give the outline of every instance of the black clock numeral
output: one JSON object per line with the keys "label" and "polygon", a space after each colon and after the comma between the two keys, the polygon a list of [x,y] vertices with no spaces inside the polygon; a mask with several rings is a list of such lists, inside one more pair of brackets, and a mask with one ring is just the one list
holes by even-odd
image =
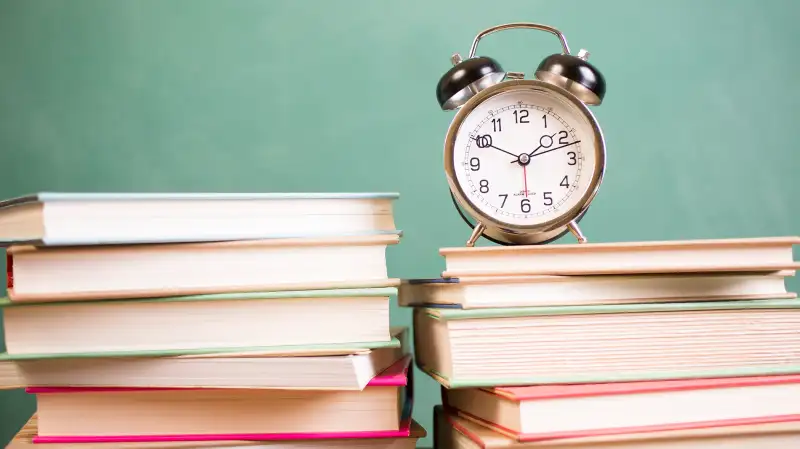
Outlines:
{"label": "black clock numeral", "polygon": [[549,206],[553,204],[553,200],[551,196],[552,194],[552,192],[544,192],[543,197],[544,201],[544,205]]}
{"label": "black clock numeral", "polygon": [[497,196],[503,197],[503,201],[500,207],[501,208],[503,208],[506,202],[508,195],[509,194],[500,194]]}
{"label": "black clock numeral", "polygon": [[547,128],[547,114],[544,114],[542,117],[544,124],[544,128]]}
{"label": "black clock numeral", "polygon": [[480,162],[479,158],[473,156],[470,160],[470,167],[472,171],[476,171],[480,170]]}
{"label": "black clock numeral", "polygon": [[576,165],[577,162],[576,157],[576,153],[572,151],[570,151],[567,153],[570,159],[570,160],[568,163],[568,165]]}
{"label": "black clock numeral", "polygon": [[561,145],[565,145],[570,143],[564,140],[565,139],[569,136],[568,135],[567,131],[561,130],[563,131],[559,131],[559,144]]}
{"label": "black clock numeral", "polygon": [[474,139],[478,148],[487,148],[492,146],[492,139],[491,135],[486,134],[484,135],[479,135]]}
{"label": "black clock numeral", "polygon": [[514,114],[516,123],[530,123],[527,118],[529,114],[528,110],[523,109],[521,110],[516,110],[512,113]]}
{"label": "black clock numeral", "polygon": [[489,191],[489,184],[488,180],[484,179],[479,182],[480,189],[479,189],[481,193],[488,193]]}
{"label": "black clock numeral", "polygon": [[568,188],[569,186],[568,177],[566,174],[561,181],[559,185],[563,187]]}
{"label": "black clock numeral", "polygon": [[523,199],[522,199],[520,204],[521,210],[524,213],[529,213],[531,209],[530,200],[526,198],[525,198]]}
{"label": "black clock numeral", "polygon": [[494,132],[498,132],[502,131],[501,120],[500,118],[493,118],[492,120],[493,128]]}

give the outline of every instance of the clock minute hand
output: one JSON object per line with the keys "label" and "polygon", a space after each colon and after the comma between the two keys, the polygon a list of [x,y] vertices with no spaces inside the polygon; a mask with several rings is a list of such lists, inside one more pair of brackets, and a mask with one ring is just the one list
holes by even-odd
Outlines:
{"label": "clock minute hand", "polygon": [[558,147],[554,148],[538,153],[533,154],[529,157],[534,157],[554,151],[560,149],[576,144],[580,142],[580,140],[578,140]]}
{"label": "clock minute hand", "polygon": [[517,159],[519,156],[510,152],[497,147],[493,145],[491,140],[491,136],[486,135],[484,136],[477,136],[472,140],[475,140],[478,148],[488,148],[486,147],[492,148],[512,156]]}

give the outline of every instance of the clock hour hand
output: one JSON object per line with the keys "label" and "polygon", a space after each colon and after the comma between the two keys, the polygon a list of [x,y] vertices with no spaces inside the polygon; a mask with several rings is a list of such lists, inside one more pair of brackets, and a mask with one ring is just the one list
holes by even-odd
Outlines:
{"label": "clock hour hand", "polygon": [[492,140],[491,135],[485,134],[487,135],[478,135],[472,139],[476,141],[478,148],[492,148],[512,156],[516,159],[519,156],[510,152],[497,147],[492,144]]}

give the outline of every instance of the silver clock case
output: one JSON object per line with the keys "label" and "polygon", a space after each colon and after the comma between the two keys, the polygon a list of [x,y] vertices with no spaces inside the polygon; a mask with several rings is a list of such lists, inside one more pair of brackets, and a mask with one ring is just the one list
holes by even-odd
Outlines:
{"label": "silver clock case", "polygon": [[[469,215],[477,221],[476,226],[482,228],[482,234],[497,242],[513,245],[539,244],[548,242],[559,237],[570,230],[570,226],[582,218],[597,193],[603,178],[606,166],[606,151],[603,133],[594,115],[585,104],[564,88],[547,82],[533,79],[527,80],[514,79],[501,82],[483,90],[468,100],[458,111],[448,129],[444,146],[444,161],[446,177],[451,191],[457,202]],[[537,225],[522,226],[505,223],[485,214],[470,201],[456,180],[455,163],[453,159],[454,145],[457,132],[465,119],[479,104],[495,95],[520,88],[548,91],[562,98],[573,105],[592,127],[597,162],[590,181],[590,187],[579,201],[570,209],[563,211],[554,219]]]}

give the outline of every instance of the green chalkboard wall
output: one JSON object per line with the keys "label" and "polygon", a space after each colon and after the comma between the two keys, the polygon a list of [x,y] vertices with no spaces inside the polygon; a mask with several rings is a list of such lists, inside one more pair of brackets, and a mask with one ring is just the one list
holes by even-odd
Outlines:
{"label": "green chalkboard wall", "polygon": [[[800,128],[798,122],[800,60],[796,56],[800,3],[789,0],[643,2],[634,0],[493,1],[179,1],[0,1],[0,198],[41,190],[136,191],[396,191],[402,194],[396,209],[398,226],[406,233],[399,246],[389,249],[390,274],[396,277],[436,276],[443,267],[438,247],[463,244],[469,231],[452,209],[443,173],[442,144],[451,113],[439,111],[433,90],[453,52],[467,53],[475,33],[489,26],[510,21],[536,21],[560,27],[574,49],[586,48],[609,82],[606,102],[595,110],[607,137],[609,166],[606,179],[582,226],[591,241],[733,237],[798,234],[800,221],[794,196],[800,194]],[[542,32],[514,31],[487,37],[478,49],[499,59],[506,69],[530,74],[545,55],[559,51],[558,40]],[[0,443],[5,443],[32,412],[35,404],[20,391],[0,393]],[[416,417],[430,432],[432,406],[440,401],[437,385],[417,371]],[[394,308],[393,324],[410,324],[410,310]]]}

